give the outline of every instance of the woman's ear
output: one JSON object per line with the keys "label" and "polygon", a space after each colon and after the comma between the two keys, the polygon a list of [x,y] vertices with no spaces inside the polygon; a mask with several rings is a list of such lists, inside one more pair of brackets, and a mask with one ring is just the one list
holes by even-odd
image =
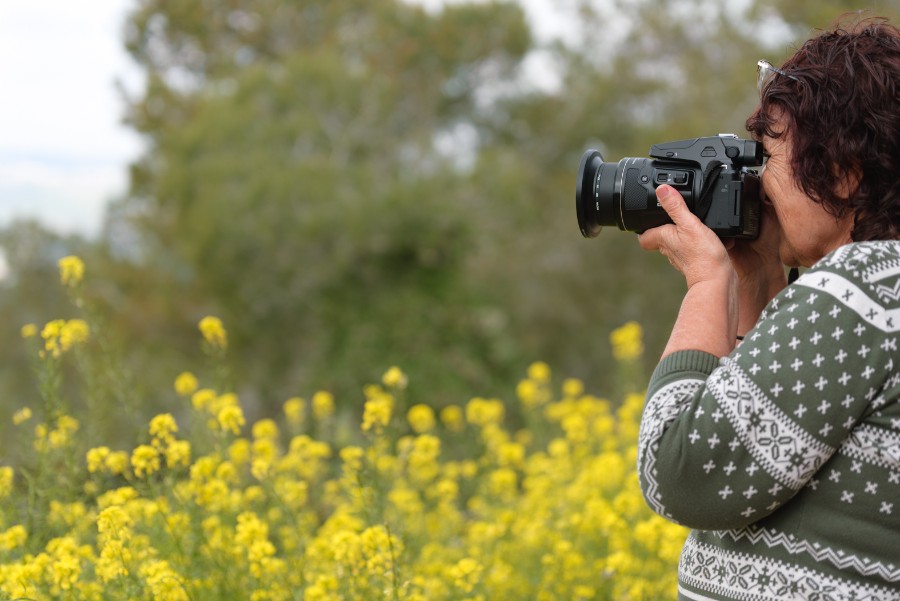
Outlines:
{"label": "woman's ear", "polygon": [[847,167],[839,166],[835,166],[834,172],[835,178],[835,194],[842,200],[847,201],[856,194],[862,179],[862,168],[858,165],[854,165]]}

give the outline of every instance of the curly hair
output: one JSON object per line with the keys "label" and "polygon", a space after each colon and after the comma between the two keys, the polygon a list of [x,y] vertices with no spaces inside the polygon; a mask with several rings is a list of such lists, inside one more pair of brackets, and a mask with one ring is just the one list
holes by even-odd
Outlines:
{"label": "curly hair", "polygon": [[[780,68],[786,76],[776,76],[764,87],[760,105],[747,121],[746,128],[757,138],[787,135],[793,143],[792,166],[803,192],[837,218],[852,214],[854,218],[853,241],[900,238],[900,30],[882,18],[860,20],[844,26],[838,24],[805,42]],[[774,128],[782,115],[787,115],[786,128],[782,133]]]}

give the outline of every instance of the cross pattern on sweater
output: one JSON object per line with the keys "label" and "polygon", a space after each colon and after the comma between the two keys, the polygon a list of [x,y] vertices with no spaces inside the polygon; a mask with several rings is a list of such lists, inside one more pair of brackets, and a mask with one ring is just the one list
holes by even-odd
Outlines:
{"label": "cross pattern on sweater", "polygon": [[[900,600],[900,546],[900,372],[895,359],[900,326],[900,241],[850,244],[829,255],[771,301],[739,347],[719,361],[696,351],[682,351],[663,360],[650,383],[639,443],[639,474],[647,502],[662,515],[698,528],[691,538],[709,544],[711,531],[739,533],[751,528],[770,533],[764,538],[743,537],[719,538],[701,557],[714,565],[727,555],[731,565],[745,565],[747,570],[773,569],[765,558],[781,549],[790,551],[787,569],[799,574],[808,569],[819,584],[834,580],[833,599]],[[681,580],[714,599],[746,599],[746,588],[716,589],[712,572],[695,573],[682,561]],[[846,520],[846,536],[841,546],[818,539],[830,529],[814,521],[820,510],[831,520]],[[856,534],[855,523],[866,529],[873,520],[888,528],[883,538]],[[889,589],[860,588],[858,577],[893,583]],[[795,512],[805,528],[789,535],[776,524],[792,524]],[[779,598],[771,589],[761,587],[758,599]]]}

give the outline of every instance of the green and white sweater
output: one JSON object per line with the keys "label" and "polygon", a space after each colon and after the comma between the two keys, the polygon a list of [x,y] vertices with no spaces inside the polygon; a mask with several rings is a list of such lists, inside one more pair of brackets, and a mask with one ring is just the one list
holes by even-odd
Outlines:
{"label": "green and white sweater", "polygon": [[828,255],[772,300],[744,341],[728,356],[720,359],[699,351],[676,352],[661,361],[651,379],[640,432],[638,467],[642,490],[649,505],[662,516],[694,528],[683,549],[678,574],[680,599],[760,601],[900,601],[900,352],[900,240],[847,244]]}

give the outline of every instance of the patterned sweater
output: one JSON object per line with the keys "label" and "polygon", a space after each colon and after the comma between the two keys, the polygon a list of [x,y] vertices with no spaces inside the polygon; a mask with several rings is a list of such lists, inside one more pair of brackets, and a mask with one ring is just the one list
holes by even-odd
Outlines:
{"label": "patterned sweater", "polygon": [[720,359],[699,351],[681,351],[663,358],[651,378],[640,434],[638,466],[642,490],[649,505],[660,515],[693,528],[682,553],[679,569],[679,599],[761,601],[900,601],[900,354],[897,347],[900,328],[900,241],[851,243],[829,254],[771,301],[743,342],[728,356]]}

